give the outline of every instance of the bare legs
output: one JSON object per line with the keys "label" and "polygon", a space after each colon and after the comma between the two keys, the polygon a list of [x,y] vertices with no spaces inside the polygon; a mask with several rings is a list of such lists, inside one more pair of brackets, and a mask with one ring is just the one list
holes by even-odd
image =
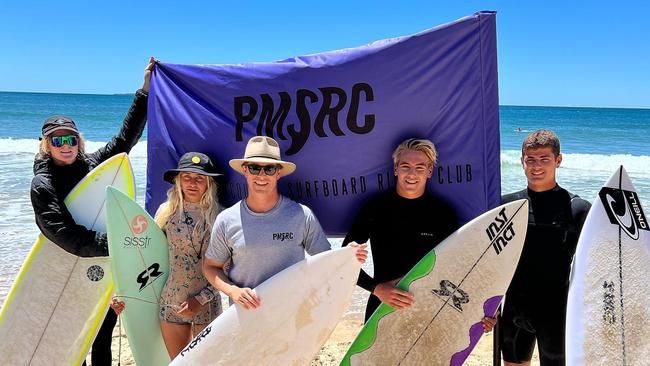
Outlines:
{"label": "bare legs", "polygon": [[194,336],[204,329],[206,325],[200,324],[194,324],[194,334],[192,331],[192,324],[183,324],[169,323],[161,320],[160,324],[163,338],[169,355],[172,360],[186,347]]}

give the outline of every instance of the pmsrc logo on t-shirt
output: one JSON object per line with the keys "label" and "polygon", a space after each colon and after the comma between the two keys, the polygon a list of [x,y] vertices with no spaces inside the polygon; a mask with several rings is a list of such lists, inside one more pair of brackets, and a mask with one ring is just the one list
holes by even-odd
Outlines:
{"label": "pmsrc logo on t-shirt", "polygon": [[272,240],[275,241],[280,241],[282,242],[286,240],[286,241],[293,240],[294,236],[294,233],[292,232],[283,232],[281,233],[273,233],[272,236]]}
{"label": "pmsrc logo on t-shirt", "polygon": [[643,230],[650,231],[650,227],[641,207],[639,199],[636,192],[606,187],[604,187],[599,191],[599,196],[603,204],[606,213],[609,219],[612,224],[619,225],[628,236],[635,240],[639,239],[639,230]]}

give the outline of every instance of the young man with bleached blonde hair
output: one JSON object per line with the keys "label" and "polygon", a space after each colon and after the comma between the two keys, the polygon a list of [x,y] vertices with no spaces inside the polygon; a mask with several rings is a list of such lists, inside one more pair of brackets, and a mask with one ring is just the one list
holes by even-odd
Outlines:
{"label": "young man with bleached blonde hair", "polygon": [[396,188],[384,193],[366,203],[360,211],[346,237],[343,245],[353,242],[365,242],[369,240],[374,262],[374,278],[362,270],[357,284],[371,293],[366,308],[365,320],[367,320],[382,301],[398,310],[411,306],[414,302],[413,294],[395,287],[396,283],[425,255],[459,227],[454,211],[443,201],[426,192],[427,181],[432,175],[437,158],[437,153],[433,142],[424,139],[410,138],[399,144],[392,155],[394,164],[393,168],[396,179]]}
{"label": "young man with bleached blonde hair", "polygon": [[[365,242],[369,239],[373,258],[374,277],[370,277],[365,271],[361,271],[357,284],[371,293],[366,307],[365,320],[366,322],[379,305],[383,302],[398,310],[412,306],[416,300],[413,294],[395,287],[398,281],[424,256],[459,227],[455,213],[446,203],[430,194],[426,190],[426,183],[431,176],[438,157],[435,145],[427,139],[409,138],[398,145],[392,155],[396,180],[396,188],[377,197],[364,205],[343,242],[344,246],[351,242]],[[490,332],[497,320],[484,317],[482,321],[485,332]]]}
{"label": "young man with bleached blonde hair", "polygon": [[425,139],[409,138],[398,145],[392,155],[394,165],[397,165],[400,157],[403,152],[410,151],[417,151],[422,152],[429,162],[432,168],[436,164],[438,155],[437,156],[437,151],[434,145],[431,141]]}

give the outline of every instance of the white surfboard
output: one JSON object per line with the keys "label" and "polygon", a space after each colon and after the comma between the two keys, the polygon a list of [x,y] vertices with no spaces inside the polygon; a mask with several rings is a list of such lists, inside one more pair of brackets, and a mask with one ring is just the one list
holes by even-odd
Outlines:
{"label": "white surfboard", "polygon": [[306,259],[282,271],[254,289],[263,303],[259,309],[247,310],[239,305],[231,306],[208,326],[174,359],[170,365],[309,365],[329,336],[348,307],[361,265],[356,259],[355,248],[347,247],[324,252]]}
{"label": "white surfboard", "polygon": [[451,235],[430,252],[399,282],[397,286],[414,294],[415,304],[409,308],[397,311],[388,305],[382,303],[367,322],[342,360],[341,365],[462,365],[483,334],[482,317],[487,316],[493,317],[509,285],[519,260],[527,230],[528,216],[528,200],[518,200],[493,209],[472,220]]}
{"label": "white surfboard", "polygon": [[649,365],[650,358],[650,227],[641,207],[639,197],[622,165],[612,176],[599,192],[587,217],[578,243],[572,269],[567,309],[566,358],[567,365]]}
{"label": "white surfboard", "polygon": [[[106,314],[113,287],[110,264],[107,257],[83,258],[70,254],[40,234],[23,265],[0,312],[0,364],[16,366],[31,365],[63,366],[81,365]],[[105,214],[105,190],[108,185],[115,186],[135,197],[135,184],[131,166],[126,154],[119,154],[106,161],[94,169],[76,185],[66,198],[65,203],[76,222],[94,230],[106,231]]]}

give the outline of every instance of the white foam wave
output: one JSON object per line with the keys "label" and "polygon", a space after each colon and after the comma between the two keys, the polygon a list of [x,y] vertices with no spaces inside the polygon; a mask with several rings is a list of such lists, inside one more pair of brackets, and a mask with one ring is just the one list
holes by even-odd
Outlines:
{"label": "white foam wave", "polygon": [[34,154],[37,152],[39,144],[39,140],[35,139],[22,139],[4,138],[0,138],[0,154],[26,154],[24,153]]}
{"label": "white foam wave", "polygon": [[[611,174],[622,164],[625,168],[629,175],[644,178],[650,178],[650,156],[637,156],[629,154],[614,154],[610,155],[598,154],[568,153],[563,153],[563,159],[561,167],[566,169],[583,170],[595,172]],[[506,150],[501,152],[501,162],[504,168],[515,166],[520,167],[520,151],[516,150]]]}
{"label": "white foam wave", "polygon": [[[133,160],[146,159],[147,155],[147,141],[140,141],[134,146],[128,156]],[[107,142],[86,141],[86,152],[92,152],[104,146]]]}
{"label": "white foam wave", "polygon": [[[567,169],[584,170],[595,172],[611,174],[622,164],[630,175],[650,179],[650,156],[637,156],[629,154],[615,154],[611,155],[597,154],[569,153],[564,153],[563,158],[562,167]],[[37,139],[24,139],[0,138],[0,155],[21,154],[29,154],[30,160],[37,151],[39,142]],[[504,169],[516,167],[520,167],[520,150],[505,150],[501,152],[501,164]],[[132,150],[130,154],[132,161],[142,164],[146,163],[147,151],[147,141],[140,141]],[[107,142],[99,141],[86,141],[86,150],[92,152],[104,146]]]}
{"label": "white foam wave", "polygon": [[[24,139],[4,138],[0,138],[0,155],[11,154],[28,154],[32,155],[36,153],[38,149],[39,143],[39,139]],[[147,141],[140,141],[132,150],[130,156],[133,158],[146,158],[147,146]],[[107,142],[92,141],[86,140],[86,151],[92,152],[104,146]]]}

